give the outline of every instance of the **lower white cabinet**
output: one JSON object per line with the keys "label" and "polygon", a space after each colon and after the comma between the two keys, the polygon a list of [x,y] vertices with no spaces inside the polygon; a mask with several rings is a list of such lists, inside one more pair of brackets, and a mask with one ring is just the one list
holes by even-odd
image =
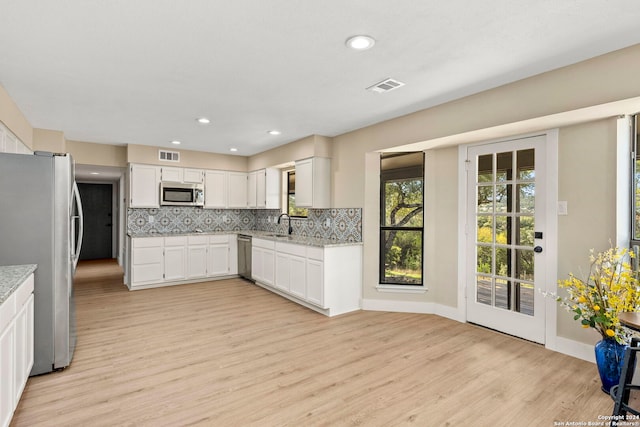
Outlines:
{"label": "lower white cabinet", "polygon": [[11,296],[0,305],[0,427],[5,427],[9,425],[27,381],[30,372],[33,366],[34,308],[33,290],[34,284],[34,277],[32,273],[14,292]]}
{"label": "lower white cabinet", "polygon": [[261,283],[269,285],[273,285],[275,278],[275,251],[274,253],[275,242],[268,240],[256,238],[252,238],[252,278]]}
{"label": "lower white cabinet", "polygon": [[200,281],[210,278],[221,277],[237,274],[237,240],[236,235],[202,235],[155,237],[136,237],[130,238],[130,274],[127,283],[130,290]]}
{"label": "lower white cabinet", "polygon": [[[329,316],[340,314],[360,309],[362,280],[362,246],[357,244],[319,247],[281,242],[272,242],[254,238],[252,256],[253,277],[256,283],[279,294]],[[275,269],[274,275],[270,275],[270,269]],[[269,242],[274,249],[267,248]]]}

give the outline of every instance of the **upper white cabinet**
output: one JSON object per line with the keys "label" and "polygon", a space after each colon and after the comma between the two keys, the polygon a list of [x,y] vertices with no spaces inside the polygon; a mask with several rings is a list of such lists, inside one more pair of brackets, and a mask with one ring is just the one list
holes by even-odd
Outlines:
{"label": "upper white cabinet", "polygon": [[248,197],[248,202],[247,204],[249,208],[259,208],[278,209],[280,206],[280,178],[281,174],[280,170],[273,168],[267,168],[248,173],[248,183],[247,187]]}
{"label": "upper white cabinet", "polygon": [[183,168],[179,167],[161,167],[161,181],[166,182],[183,182],[184,172]]}
{"label": "upper white cabinet", "polygon": [[159,187],[161,172],[161,168],[157,166],[138,164],[131,164],[129,172],[129,207],[134,208],[159,208]]}
{"label": "upper white cabinet", "polygon": [[176,167],[161,167],[161,180],[164,182],[170,182],[191,183],[202,184],[204,179],[204,171],[201,169],[195,169]]}
{"label": "upper white cabinet", "polygon": [[243,172],[228,172],[228,208],[247,208],[247,173]]}
{"label": "upper white cabinet", "polygon": [[228,205],[228,172],[216,170],[207,170],[205,173],[205,208],[226,208]]}
{"label": "upper white cabinet", "polygon": [[204,180],[204,170],[200,169],[195,169],[185,168],[183,171],[183,183],[189,183],[202,184]]}
{"label": "upper white cabinet", "polygon": [[330,159],[326,158],[315,157],[295,162],[295,178],[296,182],[295,199],[297,207],[318,208],[330,208],[331,168]]}

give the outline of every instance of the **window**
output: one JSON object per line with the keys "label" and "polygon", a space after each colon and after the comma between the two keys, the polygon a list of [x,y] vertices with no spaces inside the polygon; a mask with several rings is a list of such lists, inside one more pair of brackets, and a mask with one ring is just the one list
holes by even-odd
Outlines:
{"label": "window", "polygon": [[308,217],[308,208],[300,208],[296,207],[295,202],[295,170],[287,171],[287,214],[292,217]]}
{"label": "window", "polygon": [[381,155],[380,219],[380,283],[398,285],[422,285],[423,247],[423,211],[424,155],[421,151],[417,153],[389,153]]}

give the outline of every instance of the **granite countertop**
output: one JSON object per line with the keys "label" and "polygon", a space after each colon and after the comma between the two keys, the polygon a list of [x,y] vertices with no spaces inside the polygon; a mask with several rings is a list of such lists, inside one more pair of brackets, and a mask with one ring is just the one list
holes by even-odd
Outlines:
{"label": "granite countertop", "polygon": [[32,273],[36,270],[37,266],[36,264],[28,264],[25,265],[0,266],[0,304],[4,302],[27,278]]}
{"label": "granite countertop", "polygon": [[142,237],[157,237],[180,236],[214,235],[235,234],[241,234],[263,239],[279,242],[298,244],[309,246],[322,247],[330,247],[347,246],[362,245],[362,242],[343,242],[327,239],[304,236],[293,234],[289,236],[266,231],[248,230],[242,230],[240,231],[201,232],[185,232],[163,233],[128,233],[129,237],[137,238]]}

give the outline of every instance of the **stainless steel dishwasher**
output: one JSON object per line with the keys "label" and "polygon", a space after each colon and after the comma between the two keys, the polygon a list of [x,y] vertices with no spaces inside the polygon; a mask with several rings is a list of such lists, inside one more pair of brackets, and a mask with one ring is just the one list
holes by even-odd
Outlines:
{"label": "stainless steel dishwasher", "polygon": [[252,275],[252,270],[251,266],[252,262],[252,237],[247,235],[240,234],[238,237],[238,274],[245,279],[252,280],[251,273]]}

